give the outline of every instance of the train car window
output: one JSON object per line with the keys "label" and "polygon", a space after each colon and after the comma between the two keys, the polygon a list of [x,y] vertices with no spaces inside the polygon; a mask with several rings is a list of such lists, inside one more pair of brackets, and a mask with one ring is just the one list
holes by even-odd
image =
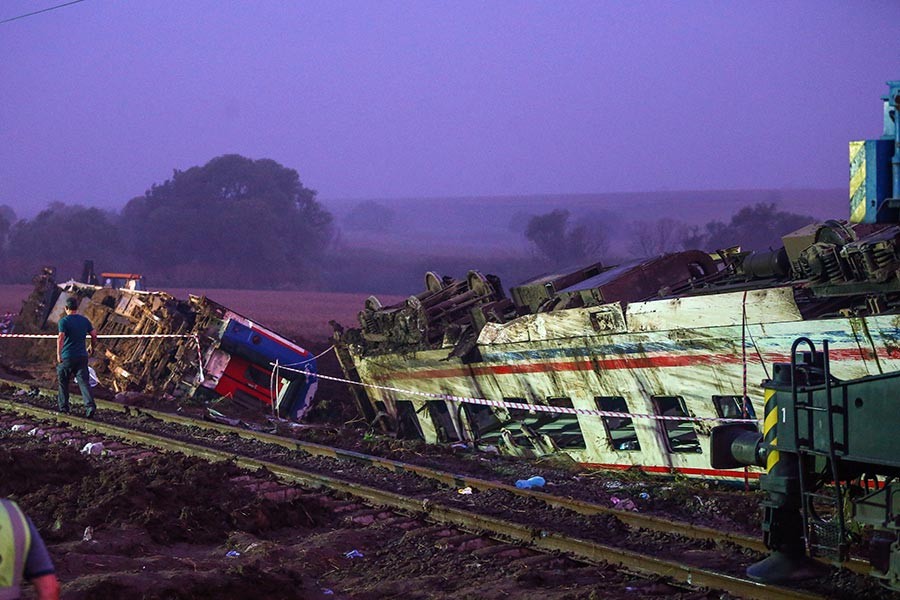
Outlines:
{"label": "train car window", "polygon": [[470,427],[474,439],[478,442],[489,444],[497,444],[500,430],[502,426],[502,422],[497,417],[492,407],[487,406],[464,403],[463,410]]}
{"label": "train car window", "polygon": [[258,386],[269,388],[272,383],[271,378],[271,373],[253,364],[248,364],[245,374],[247,380]]}
{"label": "train car window", "polygon": [[[697,453],[702,452],[697,434],[692,421],[667,420],[659,420],[659,424],[664,428],[670,452],[678,452]],[[662,416],[683,417],[689,417],[683,398],[679,396],[654,396],[650,398],[657,414]]]}
{"label": "train car window", "polygon": [[380,400],[376,400],[373,402],[374,408],[374,414],[372,417],[372,425],[377,426],[382,431],[386,433],[393,432],[392,421],[390,414],[384,402]]}
{"label": "train car window", "polygon": [[[557,447],[564,449],[582,449],[586,446],[577,416],[573,414],[519,409],[508,409],[513,420],[517,421],[535,433],[545,434],[553,440]],[[552,407],[573,408],[572,400],[567,397],[551,397],[547,399],[547,404]]]}
{"label": "train car window", "polygon": [[447,405],[444,401],[430,401],[427,404],[430,415],[436,429],[437,437],[439,442],[446,442],[459,441],[459,435],[458,435]]}
{"label": "train car window", "polygon": [[[641,451],[641,446],[637,437],[632,417],[621,417],[603,416],[602,420],[611,446],[616,451]],[[595,397],[595,401],[599,410],[610,412],[625,413],[630,413],[625,399],[619,395],[611,397]]]}
{"label": "train car window", "polygon": [[756,419],[755,411],[748,397],[746,400],[746,404],[747,416],[743,414],[743,396],[722,396],[714,395],[712,398],[718,416],[722,418],[743,418]]}
{"label": "train car window", "polygon": [[482,404],[474,404],[464,403],[463,409],[475,439],[490,442],[491,438],[497,436],[497,433],[503,425],[494,413],[494,409],[489,406],[485,406]]}
{"label": "train car window", "polygon": [[421,428],[414,404],[410,401],[396,401],[397,409],[398,434],[401,438],[408,439],[415,439],[424,440],[424,434]]}
{"label": "train car window", "polygon": [[[498,445],[500,441],[501,430],[506,429],[512,436],[513,440],[516,444],[530,448],[534,447],[522,431],[520,422],[514,418],[505,420],[501,420],[497,415],[494,408],[487,406],[467,403],[463,405],[465,414],[476,440],[482,443]],[[506,397],[502,401],[513,403],[527,403],[524,398]],[[518,412],[529,412],[519,410]],[[510,413],[515,412],[510,409]]]}

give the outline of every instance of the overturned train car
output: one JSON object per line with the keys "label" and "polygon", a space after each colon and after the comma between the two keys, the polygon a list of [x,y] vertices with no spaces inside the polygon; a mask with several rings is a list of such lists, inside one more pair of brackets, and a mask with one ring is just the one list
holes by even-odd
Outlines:
{"label": "overturned train car", "polygon": [[755,419],[763,414],[763,380],[770,379],[772,363],[789,361],[790,345],[798,336],[830,341],[832,372],[844,380],[900,370],[900,231],[897,200],[900,196],[900,150],[896,123],[900,100],[900,82],[892,82],[885,103],[885,129],[883,138],[850,143],[850,220],[810,225],[783,237],[783,248],[766,253],[687,251],[610,267],[599,263],[569,272],[545,276],[512,288],[508,297],[497,278],[472,271],[462,281],[427,273],[424,291],[399,304],[384,307],[372,296],[359,314],[359,327],[335,331],[336,345],[346,379],[364,385],[350,385],[365,416],[382,428],[435,443],[464,441],[520,456],[564,454],[581,464],[740,480],[745,474],[710,466],[710,429],[725,419]]}
{"label": "overturned train car", "polygon": [[[245,408],[269,410],[281,418],[301,420],[312,406],[317,384],[315,359],[310,352],[273,331],[203,296],[190,296],[188,300],[180,300],[164,292],[109,288],[73,281],[56,284],[54,269],[46,269],[35,280],[35,290],[25,302],[17,320],[17,329],[32,331],[54,331],[64,312],[65,301],[71,297],[79,298],[79,312],[91,320],[100,338],[99,360],[94,367],[101,379],[116,391],[137,391],[176,398],[193,398],[201,401],[223,397],[229,398]],[[295,371],[281,370],[274,376],[272,365],[276,364],[301,367]]]}

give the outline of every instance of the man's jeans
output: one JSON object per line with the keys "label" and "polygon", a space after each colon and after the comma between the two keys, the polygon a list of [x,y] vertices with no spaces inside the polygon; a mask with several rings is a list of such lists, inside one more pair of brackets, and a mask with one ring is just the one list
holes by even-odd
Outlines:
{"label": "man's jeans", "polygon": [[96,406],[92,397],[89,385],[88,357],[75,357],[73,358],[65,358],[57,367],[59,385],[58,400],[58,407],[61,412],[69,412],[69,386],[73,376],[78,384],[83,398],[86,417],[92,418],[96,410]]}

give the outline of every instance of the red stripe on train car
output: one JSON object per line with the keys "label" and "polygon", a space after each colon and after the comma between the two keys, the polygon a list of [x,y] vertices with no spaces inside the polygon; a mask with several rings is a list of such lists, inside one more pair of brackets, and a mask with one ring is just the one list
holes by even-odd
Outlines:
{"label": "red stripe on train car", "polygon": [[[707,355],[680,355],[649,356],[634,358],[608,358],[604,359],[505,364],[439,369],[426,369],[414,371],[396,371],[389,374],[374,376],[376,380],[432,379],[468,376],[501,375],[553,372],[605,370],[679,367],[705,365],[741,364],[741,357],[735,354],[727,354]],[[850,350],[832,350],[830,354],[832,361],[851,360],[864,360],[873,356],[870,351]],[[780,355],[767,355],[767,362],[787,362],[790,358]],[[759,364],[759,360],[748,357],[748,362]]]}
{"label": "red stripe on train car", "polygon": [[[744,477],[744,470],[726,470],[702,468],[638,465],[607,463],[579,463],[583,466],[590,468],[601,468],[613,470],[626,470],[635,468],[648,473],[665,474],[680,474],[692,476],[721,477],[743,481]],[[746,474],[751,479],[758,479],[762,473],[751,471]]]}

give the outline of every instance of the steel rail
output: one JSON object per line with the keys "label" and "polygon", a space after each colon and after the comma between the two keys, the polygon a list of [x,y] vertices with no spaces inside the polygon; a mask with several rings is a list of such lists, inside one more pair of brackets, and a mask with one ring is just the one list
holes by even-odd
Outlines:
{"label": "steel rail", "polygon": [[404,496],[365,485],[212,448],[70,415],[31,405],[0,399],[0,408],[16,413],[44,419],[54,419],[85,430],[116,437],[154,448],[216,461],[228,461],[247,469],[266,468],[284,481],[311,487],[326,488],[345,493],[377,506],[384,506],[403,512],[426,515],[433,521],[470,531],[491,534],[504,541],[513,540],[544,551],[566,553],[578,560],[591,563],[602,562],[645,573],[663,576],[692,586],[713,588],[743,597],[764,600],[812,600],[821,596],[805,592],[776,586],[766,585],[732,576],[586,540],[565,536],[557,533]]}
{"label": "steel rail", "polygon": [[[762,553],[769,552],[760,538],[718,530],[708,527],[641,513],[616,509],[584,501],[529,489],[520,489],[512,485],[465,475],[443,471],[348,450],[233,426],[176,414],[101,400],[95,400],[99,408],[129,414],[146,415],[164,422],[236,435],[244,439],[261,442],[307,453],[314,456],[349,460],[383,468],[393,472],[407,472],[457,488],[468,487],[481,491],[499,490],[519,496],[538,499],[553,507],[565,509],[587,516],[602,514],[612,515],[631,528],[645,529],[692,539],[732,544]],[[865,575],[871,573],[871,564],[862,560],[854,558],[843,563],[819,559],[825,564]],[[33,389],[28,384],[0,379],[0,383],[5,383],[21,389]]]}
{"label": "steel rail", "polygon": [[118,403],[96,400],[98,408],[136,415],[143,414],[164,422],[233,434],[245,439],[271,444],[291,450],[298,450],[314,456],[343,459],[380,467],[393,472],[407,472],[458,488],[471,487],[480,491],[500,490],[522,497],[536,498],[553,507],[567,509],[586,516],[601,514],[613,515],[629,527],[642,528],[704,541],[727,542],[759,552],[767,552],[766,547],[760,539],[731,532],[724,532],[711,528],[640,513],[611,508],[571,498],[557,496],[544,492],[519,488],[511,485],[461,474],[448,472],[376,456],[233,426],[155,410],[126,406]]}
{"label": "steel rail", "polygon": [[[241,428],[168,413],[143,409],[131,408],[132,413],[145,414],[164,421],[187,426],[200,427],[223,433],[232,433],[242,438],[280,446],[292,450],[299,450],[314,456],[343,459],[380,467],[395,472],[407,472],[458,488],[469,487],[482,491],[491,490],[500,490],[522,497],[538,498],[550,506],[571,510],[582,515],[611,514],[630,527],[643,528],[705,541],[727,542],[765,553],[766,548],[762,541],[751,537],[682,522],[672,521],[659,517],[628,511],[619,510],[571,498],[557,496],[544,492],[518,488],[512,485],[457,473],[453,473],[353,451]],[[120,411],[122,405],[115,405]]]}

